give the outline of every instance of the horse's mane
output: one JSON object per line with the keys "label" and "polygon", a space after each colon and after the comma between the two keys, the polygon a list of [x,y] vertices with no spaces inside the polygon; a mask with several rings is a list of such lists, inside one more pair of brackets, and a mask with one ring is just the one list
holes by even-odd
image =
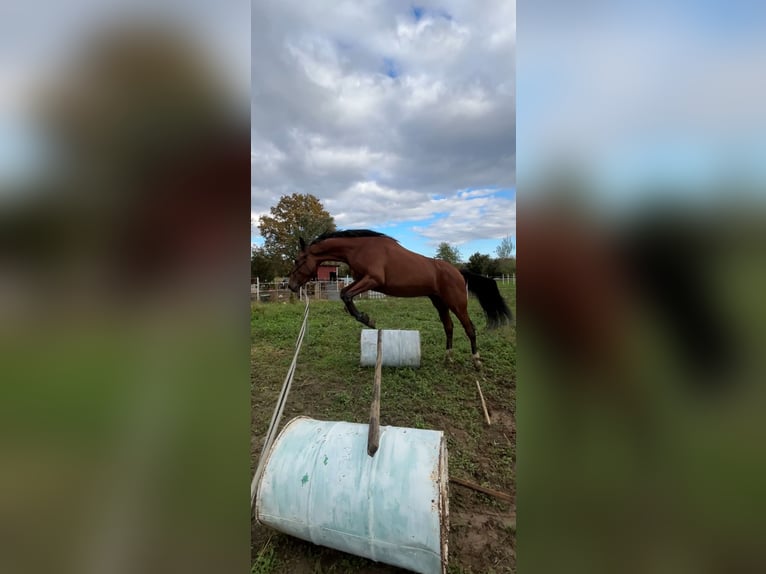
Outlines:
{"label": "horse's mane", "polygon": [[391,239],[397,241],[393,238],[380,232],[364,229],[353,229],[349,230],[327,232],[323,233],[313,240],[310,245],[312,245],[328,239],[337,238],[348,238],[371,237],[379,237]]}

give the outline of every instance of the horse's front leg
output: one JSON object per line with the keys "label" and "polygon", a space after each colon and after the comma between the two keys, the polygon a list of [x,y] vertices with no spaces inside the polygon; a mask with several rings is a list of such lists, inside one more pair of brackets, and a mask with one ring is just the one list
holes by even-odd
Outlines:
{"label": "horse's front leg", "polygon": [[375,324],[366,313],[361,313],[354,304],[353,299],[358,294],[374,289],[379,286],[378,282],[367,275],[349,285],[341,290],[340,296],[344,303],[349,313],[358,321],[373,329],[375,328]]}

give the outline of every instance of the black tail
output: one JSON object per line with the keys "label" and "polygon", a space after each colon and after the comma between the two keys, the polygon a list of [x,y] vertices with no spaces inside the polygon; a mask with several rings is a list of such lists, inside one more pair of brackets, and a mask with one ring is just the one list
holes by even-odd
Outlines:
{"label": "black tail", "polygon": [[502,297],[495,281],[489,278],[466,271],[460,271],[466,281],[467,289],[477,297],[481,306],[485,313],[487,319],[488,327],[493,328],[512,321],[513,316],[505,301]]}

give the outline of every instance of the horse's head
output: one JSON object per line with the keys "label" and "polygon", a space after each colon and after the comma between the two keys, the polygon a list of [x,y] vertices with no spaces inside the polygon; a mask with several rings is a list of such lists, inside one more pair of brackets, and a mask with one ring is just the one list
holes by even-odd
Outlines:
{"label": "horse's head", "polygon": [[303,238],[300,238],[300,251],[297,256],[294,266],[289,277],[288,287],[294,292],[298,291],[300,287],[310,280],[315,274],[318,263],[317,258],[309,253]]}

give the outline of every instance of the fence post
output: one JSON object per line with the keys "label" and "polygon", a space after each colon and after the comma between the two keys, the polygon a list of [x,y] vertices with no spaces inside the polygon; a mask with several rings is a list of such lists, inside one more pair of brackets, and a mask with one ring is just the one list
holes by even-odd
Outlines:
{"label": "fence post", "polygon": [[259,290],[259,279],[260,278],[256,277],[256,301],[258,302],[260,301]]}

